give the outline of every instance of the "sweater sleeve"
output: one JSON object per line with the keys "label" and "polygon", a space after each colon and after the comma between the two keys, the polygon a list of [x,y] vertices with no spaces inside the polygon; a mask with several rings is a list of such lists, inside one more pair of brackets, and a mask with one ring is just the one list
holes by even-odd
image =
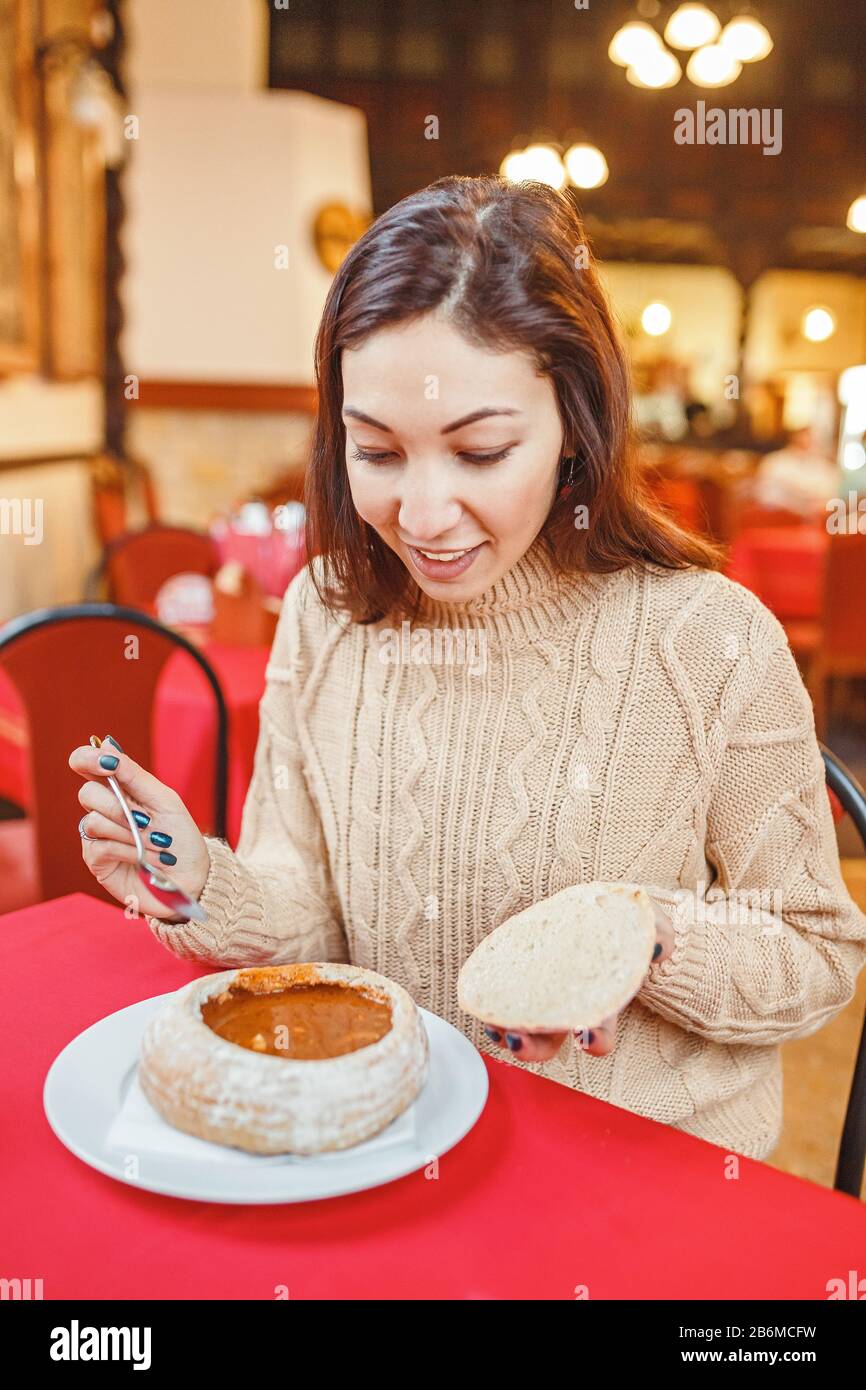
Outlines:
{"label": "sweater sleeve", "polygon": [[780,623],[763,609],[766,662],[756,689],[736,718],[725,747],[707,813],[706,857],[715,878],[701,893],[647,886],[647,891],[673,918],[675,945],[671,957],[653,966],[636,997],[652,1010],[683,1028],[720,1043],[772,1044],[812,1034],[850,1002],[866,955],[866,917],[853,902],[842,879],[837,843],[811,704]]}
{"label": "sweater sleeve", "polygon": [[348,948],[329,868],[327,850],[318,813],[307,786],[297,728],[298,660],[297,611],[299,576],[285,596],[266,674],[266,688],[259,706],[259,731],[252,778],[245,801],[236,852],[222,839],[205,835],[210,867],[199,900],[207,915],[206,923],[187,922],[179,927],[150,916],[146,921],[162,944],[177,955],[224,967],[315,961],[349,961]]}

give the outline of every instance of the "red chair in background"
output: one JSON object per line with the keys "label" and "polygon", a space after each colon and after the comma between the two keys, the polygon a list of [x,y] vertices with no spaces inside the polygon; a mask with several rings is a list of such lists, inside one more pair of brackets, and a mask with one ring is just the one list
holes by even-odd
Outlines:
{"label": "red chair in background", "polygon": [[700,486],[696,480],[689,478],[678,478],[659,475],[647,474],[646,479],[647,487],[655,499],[663,508],[671,513],[675,521],[684,529],[700,534],[706,533],[708,529],[706,511]]}
{"label": "red chair in background", "polygon": [[127,531],[128,527],[127,518],[131,502],[137,501],[149,522],[155,522],[158,515],[158,505],[153,478],[147,465],[141,460],[127,454],[122,461],[111,454],[101,453],[91,460],[91,475],[94,525],[103,547]]}
{"label": "red chair in background", "polygon": [[105,548],[99,568],[88,583],[88,595],[95,598],[100,586],[106,586],[108,599],[112,602],[145,609],[154,604],[158,592],[164,582],[177,574],[187,572],[198,573],[212,578],[221,566],[217,545],[209,534],[190,529],[154,523],[137,531],[125,533],[114,540]]}
{"label": "red chair in background", "polygon": [[760,527],[742,531],[733,542],[725,571],[728,576],[753,591],[784,625],[793,652],[803,668],[807,668],[820,638],[826,555],[830,537],[823,527],[801,525],[795,528]]}
{"label": "red chair in background", "polygon": [[740,501],[733,513],[735,535],[742,531],[756,529],[802,527],[807,524],[802,513],[781,508],[773,508],[764,506],[748,499]]}
{"label": "red chair in background", "polygon": [[90,735],[111,733],[134,759],[145,767],[153,765],[152,716],[156,686],[167,660],[181,647],[202,671],[212,691],[217,719],[214,756],[212,829],[200,827],[225,839],[226,817],[228,717],[226,703],[217,676],[204,655],[184,637],[141,612],[108,604],[88,604],[35,611],[0,627],[0,664],[17,689],[28,723],[32,814],[26,820],[0,821],[0,891],[3,911],[77,891],[114,901],[99,886],[83,862],[77,824],[83,812],[76,795],[83,781],[67,764],[70,750],[87,742]]}
{"label": "red chair in background", "polygon": [[835,678],[866,678],[866,607],[863,596],[866,583],[866,536],[855,533],[829,536],[826,550],[823,601],[820,622],[815,624],[806,682],[814,705],[816,728],[820,738],[826,729],[828,683]]}

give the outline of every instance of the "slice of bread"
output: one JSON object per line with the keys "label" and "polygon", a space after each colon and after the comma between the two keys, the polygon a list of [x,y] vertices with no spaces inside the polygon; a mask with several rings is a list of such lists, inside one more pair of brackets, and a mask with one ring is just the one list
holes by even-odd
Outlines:
{"label": "slice of bread", "polygon": [[458,1003],[464,1011],[487,1023],[522,1031],[574,1031],[594,1027],[624,1006],[638,990],[648,970],[656,939],[654,907],[645,890],[633,884],[599,881],[569,887],[521,911],[490,932],[466,960],[458,975]]}

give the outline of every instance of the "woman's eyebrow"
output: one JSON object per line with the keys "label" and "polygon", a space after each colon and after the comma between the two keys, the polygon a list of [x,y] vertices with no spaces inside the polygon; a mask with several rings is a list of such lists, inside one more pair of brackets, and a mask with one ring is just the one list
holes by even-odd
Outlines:
{"label": "woman's eyebrow", "polygon": [[[490,407],[480,409],[463,417],[443,428],[441,434],[445,435],[483,418],[502,415],[513,416],[524,413],[516,409],[504,407]],[[393,433],[390,427],[358,409],[349,406],[343,408],[343,415],[356,419],[384,432]]]}

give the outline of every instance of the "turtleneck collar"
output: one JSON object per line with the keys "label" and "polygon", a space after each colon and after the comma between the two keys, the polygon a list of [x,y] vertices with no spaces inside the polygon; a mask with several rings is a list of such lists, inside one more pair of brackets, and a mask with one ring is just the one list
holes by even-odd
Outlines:
{"label": "turtleneck collar", "polygon": [[561,574],[554,566],[539,535],[509,570],[485,591],[464,603],[448,603],[433,599],[422,590],[416,622],[431,627],[444,628],[485,629],[491,640],[514,644],[537,639],[562,626],[563,622],[592,606],[604,576],[585,573]]}

